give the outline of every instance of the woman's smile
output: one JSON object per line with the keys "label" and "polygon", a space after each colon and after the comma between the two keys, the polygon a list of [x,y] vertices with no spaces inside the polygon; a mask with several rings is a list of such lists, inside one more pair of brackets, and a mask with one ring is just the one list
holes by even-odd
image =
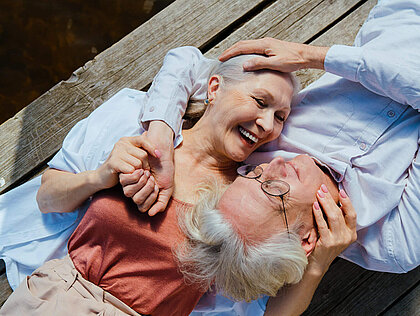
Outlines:
{"label": "woman's smile", "polygon": [[257,136],[250,131],[246,129],[241,126],[238,126],[239,135],[240,135],[244,143],[250,147],[254,147],[258,142],[259,140]]}

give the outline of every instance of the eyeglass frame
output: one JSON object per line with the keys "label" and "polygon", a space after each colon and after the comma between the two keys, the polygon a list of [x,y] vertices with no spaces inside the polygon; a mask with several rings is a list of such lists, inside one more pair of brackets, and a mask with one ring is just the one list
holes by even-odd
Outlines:
{"label": "eyeglass frame", "polygon": [[[236,170],[238,175],[244,178],[249,179],[253,179],[260,183],[261,185],[261,190],[266,194],[270,196],[276,197],[280,197],[280,198],[282,202],[284,217],[288,235],[290,236],[290,234],[287,217],[286,214],[286,209],[284,203],[284,196],[288,193],[290,192],[290,185],[286,182],[282,180],[276,179],[262,181],[258,179],[262,176],[264,170],[261,166],[257,165],[247,164],[245,164],[240,166]],[[268,192],[264,189],[264,184],[266,183],[274,182],[272,181],[280,182],[286,185],[288,189],[287,191],[279,195]],[[248,166],[253,167],[252,171],[258,168],[262,170],[260,174],[254,177],[250,177],[243,175],[239,172],[240,169]]]}

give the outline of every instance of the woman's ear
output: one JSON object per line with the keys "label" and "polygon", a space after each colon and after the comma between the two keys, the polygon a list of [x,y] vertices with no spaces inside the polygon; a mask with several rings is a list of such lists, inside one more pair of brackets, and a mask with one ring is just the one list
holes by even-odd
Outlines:
{"label": "woman's ear", "polygon": [[317,232],[315,228],[311,228],[309,231],[304,234],[301,238],[301,244],[303,249],[305,250],[307,258],[310,254],[311,254],[314,249],[316,245],[317,239],[318,239]]}
{"label": "woman's ear", "polygon": [[221,77],[218,75],[215,75],[211,76],[208,82],[208,97],[209,101],[210,101],[214,100],[218,91],[220,90],[221,86]]}

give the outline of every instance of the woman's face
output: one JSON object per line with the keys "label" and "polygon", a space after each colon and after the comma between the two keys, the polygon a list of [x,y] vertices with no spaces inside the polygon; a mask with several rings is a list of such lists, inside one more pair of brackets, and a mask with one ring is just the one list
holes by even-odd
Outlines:
{"label": "woman's face", "polygon": [[212,121],[211,126],[215,141],[214,148],[229,159],[236,161],[243,161],[258,147],[278,137],[283,129],[283,124],[290,112],[290,106],[293,94],[293,88],[291,80],[288,75],[270,71],[265,71],[249,76],[245,81],[228,85],[224,87],[217,86],[219,82],[217,76],[211,78],[209,84],[209,97],[210,101],[208,117]]}
{"label": "woman's face", "polygon": [[[267,195],[261,188],[261,183],[253,179],[249,179],[242,177],[237,177],[237,179],[231,184],[222,197],[219,203],[219,207],[227,218],[237,226],[238,230],[254,241],[269,237],[277,231],[286,229],[281,199]],[[282,180],[288,183],[290,187],[289,193],[284,197],[286,208],[286,214],[289,225],[293,224],[298,219],[303,222],[304,226],[309,229],[313,227],[312,209],[312,205],[316,200],[316,193],[322,183],[326,183],[326,175],[315,163],[313,159],[306,155],[300,155],[289,161],[285,162],[283,158],[279,157],[274,159],[268,164],[263,164],[259,165],[264,169],[259,181],[274,180]]]}

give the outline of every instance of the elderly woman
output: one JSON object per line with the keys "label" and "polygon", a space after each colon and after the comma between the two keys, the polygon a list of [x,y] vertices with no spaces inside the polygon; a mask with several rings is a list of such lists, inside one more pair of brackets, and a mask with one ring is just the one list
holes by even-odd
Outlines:
{"label": "elderly woman", "polygon": [[[196,188],[206,179],[210,177],[223,184],[230,184],[236,177],[236,170],[239,162],[247,158],[255,149],[279,136],[284,122],[290,111],[290,105],[294,90],[294,81],[290,75],[269,71],[246,73],[241,68],[244,57],[216,65],[208,83],[208,97],[204,114],[194,127],[184,132],[183,142],[175,149],[175,192],[165,212],[153,218],[147,217],[138,212],[136,206],[118,189],[105,190],[118,184],[118,173],[127,173],[141,167],[145,160],[140,146],[154,152],[144,137],[131,135],[141,134],[136,118],[141,115],[145,94],[127,89],[121,91],[74,128],[66,139],[62,148],[50,164],[51,169],[46,172],[37,198],[42,212],[71,212],[97,191],[106,190],[94,195],[88,210],[71,237],[68,245],[69,257],[48,262],[21,284],[2,309],[2,314],[65,314],[67,310],[77,314],[98,313],[105,309],[114,309],[130,314],[152,314],[179,315],[191,312],[203,292],[195,284],[186,284],[177,270],[177,263],[171,251],[184,242],[191,245],[191,235],[184,236],[177,228],[177,212],[182,216],[191,214],[192,203],[196,202]],[[231,290],[211,274],[204,280],[208,287],[213,281],[229,295]],[[126,136],[118,141],[111,151],[103,145],[103,138],[117,139]],[[179,256],[184,263],[188,263],[189,249],[180,247]],[[67,172],[80,163],[87,171],[76,173]],[[306,262],[305,255],[297,259],[297,269],[302,270]],[[146,173],[147,184],[157,191],[153,178]],[[230,271],[217,271],[233,275],[235,271],[242,269],[238,262]],[[301,274],[291,280],[283,278],[277,288],[285,282],[297,282]],[[264,259],[262,250],[260,258],[256,258],[253,268],[257,271],[258,263]],[[231,293],[239,299],[249,299],[254,297],[239,295]],[[96,159],[100,167],[89,170]],[[299,242],[291,233],[290,242]],[[233,278],[233,284],[243,285]],[[271,294],[260,288],[261,294]],[[258,248],[264,249],[264,245],[259,243]],[[267,264],[276,264],[276,259]],[[198,231],[205,235],[202,227]]]}

